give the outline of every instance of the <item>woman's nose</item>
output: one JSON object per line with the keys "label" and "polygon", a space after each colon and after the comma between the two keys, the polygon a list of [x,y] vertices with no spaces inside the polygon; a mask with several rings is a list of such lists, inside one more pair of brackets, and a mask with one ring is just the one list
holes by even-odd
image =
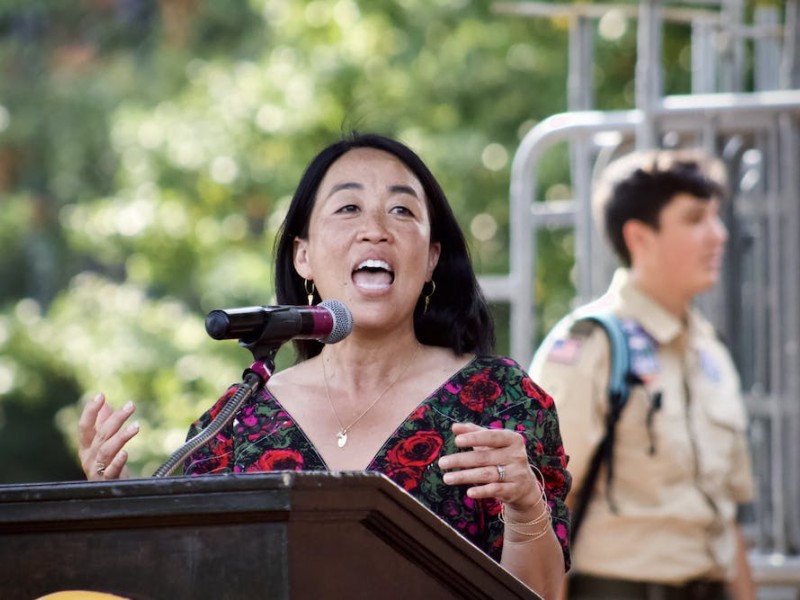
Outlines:
{"label": "woman's nose", "polygon": [[387,222],[387,215],[382,211],[365,211],[362,231],[360,237],[362,240],[374,242],[387,241],[391,238]]}

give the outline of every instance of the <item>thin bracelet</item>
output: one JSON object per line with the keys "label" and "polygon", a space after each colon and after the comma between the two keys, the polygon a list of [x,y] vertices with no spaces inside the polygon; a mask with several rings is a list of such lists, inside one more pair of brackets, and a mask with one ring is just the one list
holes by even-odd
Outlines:
{"label": "thin bracelet", "polygon": [[522,541],[511,541],[504,537],[504,544],[513,545],[524,545],[529,544],[538,540],[545,536],[548,532],[546,528],[538,535],[529,539]]}
{"label": "thin bracelet", "polygon": [[551,528],[549,521],[538,531],[529,533],[516,528],[512,526],[506,525],[507,529],[516,533],[516,534],[531,538],[524,542],[508,542],[511,543],[526,543],[534,541],[539,539],[543,537],[548,533]]}
{"label": "thin bracelet", "polygon": [[546,520],[549,522],[551,515],[551,511],[548,504],[544,502],[544,507],[539,515],[531,521],[525,522],[514,521],[507,518],[506,511],[506,507],[504,503],[501,503],[501,510],[499,516],[500,521],[509,526],[531,526],[536,525]]}
{"label": "thin bracelet", "polygon": [[[525,522],[518,522],[507,519],[505,503],[501,502],[501,510],[498,516],[499,520],[503,523],[505,528],[518,534],[530,538],[524,541],[512,541],[505,538],[503,542],[513,545],[521,545],[531,543],[540,539],[546,535],[551,528],[552,512],[546,496],[544,482],[544,478],[540,470],[534,464],[528,463],[531,469],[540,492],[543,508],[540,514],[532,520]],[[545,523],[541,529],[535,532],[525,532],[517,527],[530,527],[539,524],[543,522]]]}

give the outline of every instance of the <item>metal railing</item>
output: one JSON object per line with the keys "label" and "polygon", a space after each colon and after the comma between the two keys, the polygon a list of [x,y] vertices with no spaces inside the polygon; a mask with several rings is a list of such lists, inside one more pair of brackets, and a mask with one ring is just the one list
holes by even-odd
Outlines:
{"label": "metal railing", "polygon": [[[731,232],[722,283],[699,302],[726,339],[741,372],[745,399],[752,417],[751,435],[758,492],[753,523],[745,528],[753,548],[753,567],[759,584],[767,586],[789,585],[794,591],[785,597],[798,598],[800,593],[800,91],[800,87],[799,0],[788,0],[784,8],[766,6],[755,9],[752,23],[745,23],[744,0],[695,0],[696,7],[672,7],[659,0],[642,0],[639,6],[591,3],[571,5],[530,2],[495,4],[496,12],[529,17],[566,17],[570,19],[569,111],[543,120],[523,138],[515,154],[511,172],[509,274],[479,278],[489,300],[510,304],[510,355],[524,365],[529,364],[535,345],[535,300],[537,237],[541,229],[562,228],[574,231],[576,305],[595,297],[606,289],[614,263],[591,219],[590,196],[594,177],[610,159],[635,147],[701,147],[722,157],[732,176],[732,197],[726,217]],[[593,111],[591,30],[599,19],[615,10],[627,18],[639,18],[635,107],[625,111]],[[664,21],[684,22],[690,30],[692,54],[692,95],[663,95],[660,45]],[[536,197],[538,164],[544,155],[563,142],[569,144],[572,200],[542,201]],[[748,58],[753,64],[752,90],[744,91]]]}

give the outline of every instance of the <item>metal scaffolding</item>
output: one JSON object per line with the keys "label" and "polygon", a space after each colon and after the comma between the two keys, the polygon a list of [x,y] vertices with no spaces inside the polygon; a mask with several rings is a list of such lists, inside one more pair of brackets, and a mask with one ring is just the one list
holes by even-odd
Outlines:
{"label": "metal scaffolding", "polygon": [[[486,276],[479,279],[489,300],[510,304],[510,354],[523,365],[529,364],[534,348],[537,233],[544,229],[563,228],[574,230],[576,305],[605,292],[614,263],[591,219],[590,198],[594,175],[611,159],[634,148],[671,147],[701,147],[721,157],[730,169],[732,194],[727,216],[730,235],[722,283],[699,302],[728,342],[741,373],[745,399],[752,417],[751,435],[758,492],[752,525],[746,525],[757,582],[762,586],[785,586],[785,598],[800,598],[800,41],[800,0],[788,0],[784,5],[757,4],[748,23],[744,0],[643,0],[638,4],[579,3],[575,5],[528,2],[494,4],[496,12],[524,17],[567,19],[570,24],[569,46],[568,111],[540,122],[523,139],[513,158],[510,192],[510,269],[508,275]],[[599,21],[610,14],[638,23],[634,108],[624,111],[595,111],[594,107],[593,40]],[[691,94],[664,95],[663,30],[665,22],[685,23],[691,42]],[[556,144],[569,143],[571,200],[543,201],[536,197],[538,163]]]}

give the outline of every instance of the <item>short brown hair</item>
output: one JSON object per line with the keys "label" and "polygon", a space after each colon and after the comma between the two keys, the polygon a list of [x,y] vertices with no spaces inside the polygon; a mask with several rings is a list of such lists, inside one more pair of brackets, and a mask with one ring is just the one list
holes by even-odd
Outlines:
{"label": "short brown hair", "polygon": [[625,266],[631,266],[631,257],[622,234],[625,223],[632,219],[640,221],[657,230],[661,211],[675,196],[685,193],[704,200],[715,198],[722,200],[727,196],[727,173],[722,161],[698,149],[658,150],[637,151],[615,160],[604,170],[595,188],[592,200],[595,219],[602,227],[614,251]]}

